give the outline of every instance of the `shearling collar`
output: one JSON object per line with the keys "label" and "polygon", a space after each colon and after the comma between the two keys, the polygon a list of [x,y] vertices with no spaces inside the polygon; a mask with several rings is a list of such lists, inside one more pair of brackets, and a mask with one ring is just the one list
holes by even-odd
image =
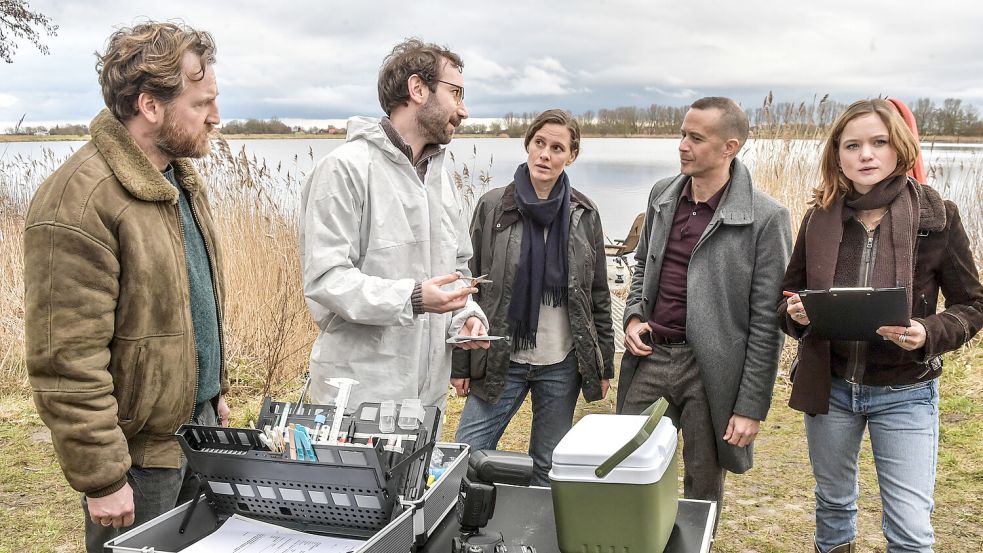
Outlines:
{"label": "shearling collar", "polygon": [[915,187],[918,193],[919,199],[919,230],[931,232],[937,232],[944,229],[947,221],[944,201],[939,193],[933,187],[926,185],[920,185]]}
{"label": "shearling collar", "polygon": [[[153,165],[132,138],[123,124],[111,114],[108,109],[103,109],[93,120],[90,126],[93,142],[124,188],[137,198],[146,201],[166,201],[175,204],[178,200],[178,192]],[[193,195],[199,192],[203,187],[203,183],[189,158],[180,158],[172,161],[178,183]]]}

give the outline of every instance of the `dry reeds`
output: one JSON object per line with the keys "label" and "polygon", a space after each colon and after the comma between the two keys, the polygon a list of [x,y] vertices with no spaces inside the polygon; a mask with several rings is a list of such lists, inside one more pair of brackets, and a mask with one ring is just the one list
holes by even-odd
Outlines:
{"label": "dry reeds", "polygon": [[[206,180],[225,255],[226,297],[225,325],[227,357],[234,386],[243,396],[258,397],[294,381],[304,371],[316,330],[309,317],[302,293],[298,243],[299,195],[303,176],[280,166],[268,167],[265,161],[247,157],[245,150],[233,152],[224,140],[218,140],[212,155],[197,164]],[[0,374],[8,390],[27,390],[27,381],[23,363],[23,226],[29,199],[41,182],[63,162],[47,149],[40,159],[0,157]],[[791,210],[793,226],[797,227],[816,179],[821,133],[817,130],[813,139],[758,139],[749,143],[743,155],[752,170],[755,183]],[[946,172],[938,165],[929,167],[930,182],[959,204],[965,226],[972,239],[977,260],[983,259],[983,189],[978,184],[983,178],[983,155],[975,154]],[[453,178],[470,208],[489,183],[491,170],[476,170],[477,151],[459,170],[452,156]],[[778,137],[787,134],[772,128]]]}
{"label": "dry reeds", "polygon": [[[307,311],[301,288],[298,239],[298,196],[302,176],[279,168],[271,169],[262,160],[248,159],[243,151],[233,155],[225,140],[215,142],[214,154],[197,164],[206,181],[223,249],[226,284],[226,308],[224,315],[227,359],[234,388],[247,389],[249,395],[265,394],[272,388],[297,376],[305,369],[315,330]],[[27,382],[24,364],[24,326],[23,239],[24,221],[30,198],[41,182],[63,162],[46,149],[41,159],[0,158],[0,373],[8,390],[27,390]]]}
{"label": "dry reeds", "polygon": [[303,298],[298,242],[300,174],[268,167],[264,160],[249,159],[244,149],[234,155],[225,140],[219,139],[212,155],[199,163],[199,169],[209,184],[210,197],[225,253],[226,299],[225,323],[227,352],[233,384],[249,389],[249,393],[261,397],[279,385],[296,377],[306,368],[311,345],[316,334]]}
{"label": "dry reeds", "polygon": [[460,194],[462,200],[465,213],[472,214],[476,205],[477,200],[487,190],[491,180],[491,173],[493,161],[493,156],[489,158],[488,168],[480,171],[476,170],[477,157],[477,146],[474,145],[469,167],[468,162],[464,162],[459,172],[457,168],[457,161],[453,153],[448,150],[448,154],[451,160],[452,166],[451,176]]}
{"label": "dry reeds", "polygon": [[45,148],[40,158],[28,158],[21,155],[0,157],[0,377],[8,389],[27,389],[27,380],[24,365],[24,322],[23,239],[24,223],[31,196],[44,179],[58,167],[62,160],[57,159],[52,150]]}

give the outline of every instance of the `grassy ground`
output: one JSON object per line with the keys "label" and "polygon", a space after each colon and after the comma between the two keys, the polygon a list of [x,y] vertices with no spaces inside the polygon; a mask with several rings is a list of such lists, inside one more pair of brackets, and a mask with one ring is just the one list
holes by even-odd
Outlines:
{"label": "grassy ground", "polygon": [[[810,550],[813,521],[812,479],[807,456],[801,415],[785,407],[790,387],[780,376],[770,417],[764,424],[756,446],[755,467],[748,474],[729,476],[723,514],[714,551],[772,553]],[[0,394],[0,446],[5,458],[0,468],[0,529],[0,551],[46,551],[69,552],[82,550],[82,523],[77,494],[68,487],[55,460],[49,436],[25,391]],[[942,426],[934,518],[939,552],[983,552],[983,468],[978,460],[983,458],[983,379],[978,367],[983,366],[983,349],[977,344],[948,357],[942,384]],[[883,552],[885,544],[880,531],[880,508],[868,444],[861,453],[861,512],[858,518],[861,552]],[[528,447],[529,406],[528,401],[507,431],[501,448],[522,451]],[[258,408],[259,400],[243,390],[231,398],[237,424],[243,424]],[[614,389],[607,400],[578,406],[578,418],[588,413],[613,412]],[[463,401],[454,397],[450,401],[444,439],[451,439]],[[290,397],[296,389],[293,382],[274,391],[278,397]]]}

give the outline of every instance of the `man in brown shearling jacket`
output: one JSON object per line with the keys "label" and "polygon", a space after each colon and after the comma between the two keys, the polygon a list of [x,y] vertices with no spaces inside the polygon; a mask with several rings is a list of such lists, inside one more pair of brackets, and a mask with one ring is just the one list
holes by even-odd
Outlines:
{"label": "man in brown shearling jacket", "polygon": [[183,423],[227,424],[229,411],[222,397],[229,387],[223,359],[221,325],[223,286],[220,249],[202,181],[189,159],[209,154],[208,134],[219,122],[214,45],[209,34],[174,24],[147,23],[114,32],[96,66],[107,108],[91,124],[92,139],[43,182],[34,197],[27,215],[25,235],[26,348],[27,366],[38,412],[51,431],[55,451],[70,486],[83,493],[87,550],[98,551],[123,528],[158,516],[176,504],[184,476],[184,462],[173,432]]}

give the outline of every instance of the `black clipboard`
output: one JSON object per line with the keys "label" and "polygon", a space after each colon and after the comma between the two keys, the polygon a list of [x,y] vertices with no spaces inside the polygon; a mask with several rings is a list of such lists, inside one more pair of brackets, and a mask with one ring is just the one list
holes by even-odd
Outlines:
{"label": "black clipboard", "polygon": [[876,341],[884,339],[875,332],[880,326],[901,326],[908,327],[909,323],[907,294],[905,288],[832,288],[828,290],[806,290],[798,292],[810,320],[811,334],[827,340]]}

